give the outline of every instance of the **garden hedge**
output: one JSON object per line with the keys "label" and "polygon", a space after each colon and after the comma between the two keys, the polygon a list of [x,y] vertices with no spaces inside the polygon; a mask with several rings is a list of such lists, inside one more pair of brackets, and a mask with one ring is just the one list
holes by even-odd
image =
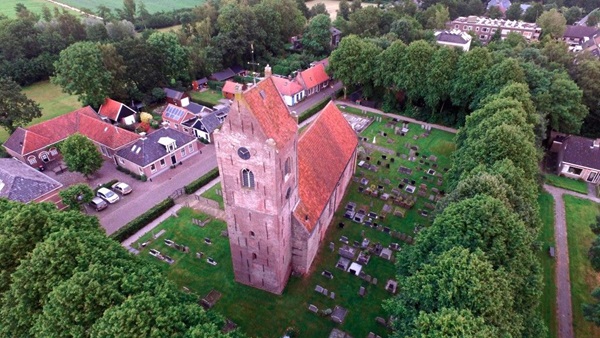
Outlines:
{"label": "garden hedge", "polygon": [[158,204],[146,212],[125,225],[109,237],[119,242],[121,242],[125,240],[131,236],[157,218],[164,213],[169,209],[175,205],[175,203],[173,199],[169,197]]}
{"label": "garden hedge", "polygon": [[187,194],[192,194],[202,187],[207,184],[211,181],[219,176],[219,172],[217,167],[204,175],[198,179],[192,182],[184,187],[186,195]]}

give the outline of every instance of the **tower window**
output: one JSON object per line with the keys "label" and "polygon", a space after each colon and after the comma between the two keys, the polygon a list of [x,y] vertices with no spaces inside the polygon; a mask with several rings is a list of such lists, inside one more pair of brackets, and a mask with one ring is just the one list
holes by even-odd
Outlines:
{"label": "tower window", "polygon": [[242,180],[242,187],[253,189],[254,189],[255,185],[254,176],[253,172],[251,170],[244,168],[241,172]]}
{"label": "tower window", "polygon": [[287,175],[291,173],[291,171],[290,158],[287,158],[284,165],[284,175]]}
{"label": "tower window", "polygon": [[252,258],[253,260],[257,259],[257,257],[256,253],[252,253]]}
{"label": "tower window", "polygon": [[250,231],[250,235],[251,237],[255,237],[255,235],[254,231]]}

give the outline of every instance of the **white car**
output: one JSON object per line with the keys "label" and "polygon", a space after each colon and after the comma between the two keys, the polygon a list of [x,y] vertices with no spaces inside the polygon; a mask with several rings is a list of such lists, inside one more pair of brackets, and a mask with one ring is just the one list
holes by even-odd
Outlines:
{"label": "white car", "polygon": [[116,193],[111,190],[108,189],[103,187],[98,190],[96,195],[111,204],[118,202],[120,198],[119,197]]}
{"label": "white car", "polygon": [[118,182],[113,185],[112,184],[112,189],[117,192],[121,193],[122,195],[126,195],[132,192],[132,188],[127,184],[123,182]]}

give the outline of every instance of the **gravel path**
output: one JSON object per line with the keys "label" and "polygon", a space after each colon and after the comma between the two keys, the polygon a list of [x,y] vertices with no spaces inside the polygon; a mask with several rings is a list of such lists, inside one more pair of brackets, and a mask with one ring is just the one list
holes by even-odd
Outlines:
{"label": "gravel path", "polygon": [[574,338],[571,293],[570,275],[569,270],[569,259],[567,235],[567,228],[563,195],[566,194],[600,203],[600,199],[592,195],[586,195],[548,185],[544,185],[544,189],[550,193],[553,197],[555,202],[555,231],[556,253],[556,270],[557,304],[558,338]]}

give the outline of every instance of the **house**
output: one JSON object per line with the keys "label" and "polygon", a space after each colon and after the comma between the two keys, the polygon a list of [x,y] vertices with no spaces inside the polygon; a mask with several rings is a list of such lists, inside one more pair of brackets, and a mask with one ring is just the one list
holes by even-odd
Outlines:
{"label": "house", "polygon": [[342,33],[340,30],[332,26],[333,27],[330,27],[331,38],[330,43],[330,48],[333,49],[337,48],[337,45],[338,47],[340,40],[341,42]]}
{"label": "house", "polygon": [[203,117],[199,117],[185,122],[184,121],[183,126],[191,129],[194,136],[195,136],[199,139],[205,143],[211,143],[214,130],[221,126],[221,122],[217,116],[217,112],[213,112]]}
{"label": "house", "polygon": [[37,167],[53,160],[62,158],[58,151],[56,144],[74,134],[78,133],[85,136],[96,144],[103,156],[111,158],[117,150],[130,144],[139,139],[139,135],[101,120],[99,116],[91,107],[87,106],[67,114],[24,128],[18,127],[3,145],[10,155],[32,166]]}
{"label": "house", "polygon": [[114,124],[132,125],[136,122],[136,118],[137,112],[124,104],[106,97],[104,103],[100,107],[98,113],[100,116],[109,120]]}
{"label": "house", "polygon": [[593,39],[600,33],[600,29],[598,27],[594,27],[571,25],[567,25],[564,33],[562,39],[564,41],[570,46],[573,47],[580,46],[580,50],[582,48],[584,43]]}
{"label": "house", "polygon": [[236,74],[231,68],[227,68],[225,69],[214,73],[210,75],[211,80],[218,81],[222,82],[230,79],[234,77]]}
{"label": "house", "polygon": [[193,90],[198,91],[201,89],[206,88],[208,83],[208,79],[205,77],[203,78],[192,81],[192,86]]}
{"label": "house", "polygon": [[190,99],[188,94],[187,93],[168,88],[163,88],[164,93],[165,92],[167,103],[175,105],[181,107],[185,107],[190,104]]}
{"label": "house", "polygon": [[310,96],[314,94],[319,92],[329,84],[330,79],[328,75],[325,71],[325,68],[323,64],[318,64],[316,65],[298,73],[298,74],[295,80],[304,88],[306,96]]}
{"label": "house", "polygon": [[238,85],[230,112],[222,128],[214,131],[214,140],[221,179],[234,274],[237,282],[277,294],[282,293],[292,272],[304,274],[309,272],[321,242],[332,222],[335,211],[343,199],[354,172],[358,145],[357,135],[334,103],[330,102],[301,133],[296,120],[289,110],[278,91],[273,76],[266,78],[253,87],[242,92],[242,86]]}
{"label": "house", "polygon": [[227,80],[229,81],[226,81],[222,89],[222,94],[224,98],[231,100],[234,98],[235,90],[236,85],[239,85],[235,82],[231,81]]}
{"label": "house", "polygon": [[305,91],[303,87],[297,82],[286,78],[272,75],[271,67],[268,64],[265,68],[265,77],[271,77],[277,89],[278,90],[287,106],[292,106],[298,103],[304,99],[305,95]]}
{"label": "house", "polygon": [[194,102],[190,102],[190,104],[186,107],[184,108],[186,109],[193,114],[197,116],[203,116],[207,115],[213,111],[211,108],[198,104]]}
{"label": "house", "polygon": [[196,115],[191,112],[187,109],[172,104],[168,104],[163,111],[162,115],[163,123],[164,124],[169,127],[176,130],[180,130],[186,133],[191,133],[187,128],[183,126],[183,123],[196,117]]}
{"label": "house", "polygon": [[436,44],[459,48],[466,52],[469,51],[472,38],[470,34],[463,32],[459,30],[448,30],[444,31],[436,31],[434,34],[436,38]]}
{"label": "house", "polygon": [[509,0],[492,0],[488,2],[486,10],[488,11],[493,7],[498,7],[499,10],[504,14],[511,5],[511,1]]}
{"label": "house", "polygon": [[527,41],[537,41],[543,30],[534,23],[527,23],[523,21],[516,21],[500,19],[491,19],[486,17],[471,16],[467,17],[459,17],[452,21],[445,23],[448,30],[459,30],[463,32],[474,32],[481,42],[485,43],[489,42],[496,32],[499,31],[503,40],[509,33],[516,33],[522,35]]}
{"label": "house", "polygon": [[584,50],[589,52],[589,53],[597,58],[600,58],[600,35],[596,35],[594,38],[585,42],[581,45],[583,51]]}
{"label": "house", "polygon": [[57,196],[59,190],[62,186],[62,184],[20,161],[13,159],[0,159],[0,197],[23,203],[51,201]]}
{"label": "house", "polygon": [[163,172],[173,166],[177,165],[199,153],[200,144],[195,137],[170,128],[162,128],[142,137],[137,141],[131,145],[121,149],[115,154],[115,161],[117,165],[126,168],[132,172],[151,178]]}
{"label": "house", "polygon": [[584,180],[584,181],[596,184],[600,183],[600,139],[589,139],[584,137],[573,135],[566,135],[558,134],[553,139],[550,151],[557,154],[557,174],[571,178]]}

